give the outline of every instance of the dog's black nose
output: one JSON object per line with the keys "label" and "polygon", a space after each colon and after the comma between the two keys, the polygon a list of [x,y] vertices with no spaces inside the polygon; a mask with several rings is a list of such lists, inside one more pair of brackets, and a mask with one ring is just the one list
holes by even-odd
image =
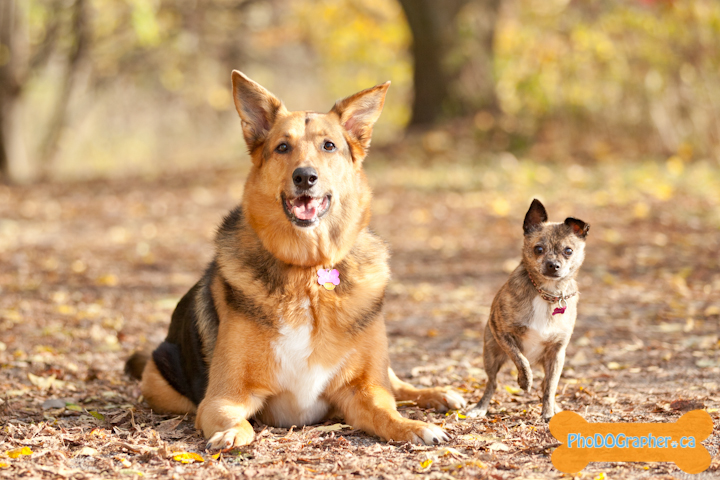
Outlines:
{"label": "dog's black nose", "polygon": [[556,272],[561,268],[560,262],[552,260],[547,260],[545,266],[547,270],[547,271]]}
{"label": "dog's black nose", "polygon": [[312,167],[301,167],[296,169],[295,169],[292,175],[294,184],[298,187],[304,189],[308,189],[312,187],[316,183],[318,179],[318,175],[316,170]]}

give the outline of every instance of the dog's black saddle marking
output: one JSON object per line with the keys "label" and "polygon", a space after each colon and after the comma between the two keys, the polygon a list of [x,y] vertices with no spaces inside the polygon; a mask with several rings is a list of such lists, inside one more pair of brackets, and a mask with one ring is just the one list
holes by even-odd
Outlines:
{"label": "dog's black saddle marking", "polygon": [[188,291],[178,304],[172,315],[171,323],[167,337],[153,352],[152,356],[155,363],[162,376],[174,389],[197,405],[201,402],[205,395],[209,377],[209,367],[204,358],[202,350],[202,339],[197,326],[196,309],[196,300],[199,289],[210,289],[201,281]]}

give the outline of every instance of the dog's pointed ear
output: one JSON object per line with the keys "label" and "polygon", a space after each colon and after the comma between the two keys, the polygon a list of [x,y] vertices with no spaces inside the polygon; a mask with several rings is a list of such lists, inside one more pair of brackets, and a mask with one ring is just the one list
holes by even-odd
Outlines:
{"label": "dog's pointed ear", "polygon": [[233,97],[237,111],[242,121],[243,134],[249,150],[251,153],[264,142],[279,110],[284,109],[282,102],[262,86],[250,79],[240,71],[233,70],[232,75]]}
{"label": "dog's pointed ear", "polygon": [[362,160],[366,155],[370,145],[373,126],[378,119],[382,111],[386,94],[391,82],[390,81],[362,91],[336,102],[331,111],[338,115],[341,124],[350,135],[353,141],[350,145],[354,160]]}
{"label": "dog's pointed ear", "polygon": [[581,238],[585,238],[589,231],[590,225],[583,221],[572,217],[565,218],[564,224],[571,228],[574,234]]}
{"label": "dog's pointed ear", "polygon": [[532,232],[541,227],[543,223],[547,222],[548,216],[545,208],[539,200],[533,199],[530,207],[525,217],[523,225],[524,234],[527,235]]}

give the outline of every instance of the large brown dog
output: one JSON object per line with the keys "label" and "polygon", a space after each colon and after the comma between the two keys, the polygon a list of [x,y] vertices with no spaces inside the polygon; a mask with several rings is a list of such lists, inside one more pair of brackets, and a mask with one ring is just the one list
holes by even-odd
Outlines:
{"label": "large brown dog", "polygon": [[459,394],[443,388],[418,389],[398,379],[389,367],[385,326],[381,311],[389,273],[387,248],[369,229],[371,192],[361,166],[370,144],[372,129],[381,112],[389,82],[363,91],[338,102],[329,113],[288,112],[280,100],[238,71],[232,73],[234,99],[253,164],[245,186],[243,203],[226,217],[216,236],[216,254],[202,279],[183,297],[174,311],[167,339],[150,355],[136,354],[127,362],[126,371],[142,380],[142,392],[153,410],[176,413],[197,412],[196,423],[214,449],[248,444],[255,436],[248,419],[254,417],[271,426],[310,425],[337,414],[355,427],[386,439],[431,444],[448,440],[439,426],[403,418],[396,410],[395,400],[415,400],[419,406],[441,409],[464,407],[465,402]]}

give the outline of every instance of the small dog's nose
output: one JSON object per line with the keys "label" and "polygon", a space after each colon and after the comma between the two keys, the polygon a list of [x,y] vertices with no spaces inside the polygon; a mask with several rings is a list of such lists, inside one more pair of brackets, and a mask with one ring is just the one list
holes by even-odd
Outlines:
{"label": "small dog's nose", "polygon": [[560,262],[552,260],[548,260],[547,262],[546,260],[546,269],[549,271],[558,271],[561,267]]}
{"label": "small dog's nose", "polygon": [[318,175],[316,170],[312,167],[301,167],[296,169],[295,169],[292,175],[293,181],[296,186],[303,189],[308,189],[312,187],[316,183],[318,179]]}

